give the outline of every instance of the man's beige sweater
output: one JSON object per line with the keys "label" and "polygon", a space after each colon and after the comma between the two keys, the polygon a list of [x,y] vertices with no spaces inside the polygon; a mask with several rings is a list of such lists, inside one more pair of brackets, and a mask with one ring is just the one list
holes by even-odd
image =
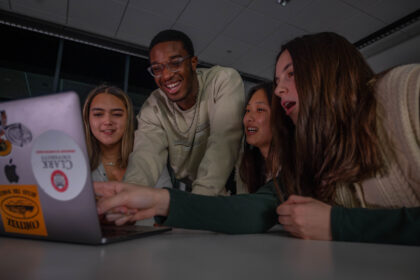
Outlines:
{"label": "man's beige sweater", "polygon": [[174,103],[170,101],[160,89],[155,90],[145,102],[137,118],[139,125],[135,135],[134,150],[130,156],[129,162],[124,181],[147,186],[155,185],[163,168],[166,164],[168,159],[176,178],[192,182],[192,192],[197,194],[212,195],[225,194],[225,185],[228,178],[233,169],[238,156],[242,134],[242,119],[244,107],[244,86],[240,76],[236,70],[219,66],[215,66],[209,69],[197,69],[197,75],[199,86],[196,104],[190,109],[183,111]]}

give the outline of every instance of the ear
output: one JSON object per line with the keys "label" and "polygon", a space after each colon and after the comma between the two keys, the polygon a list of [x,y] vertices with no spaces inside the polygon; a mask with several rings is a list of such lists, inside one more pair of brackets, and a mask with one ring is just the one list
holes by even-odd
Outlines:
{"label": "ear", "polygon": [[191,56],[191,66],[194,72],[196,70],[198,63],[198,58],[197,56],[193,56],[192,58]]}

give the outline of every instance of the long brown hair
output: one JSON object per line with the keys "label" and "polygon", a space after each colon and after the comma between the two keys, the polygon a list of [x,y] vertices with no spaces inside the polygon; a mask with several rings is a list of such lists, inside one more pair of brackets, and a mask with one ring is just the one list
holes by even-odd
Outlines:
{"label": "long brown hair", "polygon": [[[244,140],[244,150],[241,161],[239,169],[239,173],[242,180],[246,185],[249,193],[255,193],[258,189],[260,187],[265,184],[266,178],[266,165],[265,160],[261,153],[259,149],[250,145]],[[247,100],[245,106],[247,105],[254,94],[259,90],[263,90],[267,97],[270,106],[271,105],[273,88],[273,83],[269,82],[269,83],[258,84],[250,89],[248,95]]]}
{"label": "long brown hair", "polygon": [[134,133],[134,117],[133,106],[130,98],[124,91],[117,87],[103,84],[96,87],[90,92],[85,101],[83,108],[83,120],[87,147],[91,170],[95,170],[99,166],[101,152],[98,140],[94,136],[91,131],[89,120],[89,115],[91,103],[95,96],[102,93],[110,94],[121,100],[126,108],[127,114],[127,121],[126,128],[121,141],[121,147],[120,152],[121,158],[119,165],[122,169],[127,167],[129,155],[133,151]]}
{"label": "long brown hair", "polygon": [[334,33],[318,33],[297,38],[290,41],[283,46],[277,58],[287,49],[290,53],[293,63],[295,84],[299,99],[299,112],[296,125],[275,120],[282,110],[280,98],[274,98],[272,106],[273,145],[270,160],[272,170],[277,170],[281,166],[282,170],[281,175],[287,194],[295,193],[312,196],[329,203],[333,202],[337,184],[345,184],[359,182],[374,175],[381,170],[383,164],[378,145],[376,109],[377,105],[373,90],[369,82],[375,75],[358,50],[344,38]]}

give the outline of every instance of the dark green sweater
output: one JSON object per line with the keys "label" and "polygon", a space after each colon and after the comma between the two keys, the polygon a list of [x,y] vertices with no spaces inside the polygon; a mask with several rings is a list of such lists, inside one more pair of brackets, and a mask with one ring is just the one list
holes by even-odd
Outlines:
{"label": "dark green sweater", "polygon": [[[206,230],[234,234],[264,233],[277,223],[277,216],[275,211],[279,201],[276,196],[274,184],[272,181],[262,187],[255,194],[245,194],[230,196],[224,196],[212,197],[193,194],[169,188],[170,197],[169,217],[156,217],[157,222],[164,225],[182,228]],[[403,244],[420,245],[420,208],[384,209],[369,209],[333,207],[331,213],[331,227],[333,240],[342,241],[370,242]]]}
{"label": "dark green sweater", "polygon": [[404,244],[407,245],[420,245],[420,207],[412,208],[386,209],[347,208],[339,207],[333,207],[331,213],[331,227],[333,240],[365,242]]}

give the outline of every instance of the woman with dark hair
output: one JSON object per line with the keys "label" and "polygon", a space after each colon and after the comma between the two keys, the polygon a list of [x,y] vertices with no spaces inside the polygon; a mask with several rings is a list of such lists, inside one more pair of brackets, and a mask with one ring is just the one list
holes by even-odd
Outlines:
{"label": "woman with dark hair", "polygon": [[318,33],[297,38],[284,45],[277,59],[275,78],[275,95],[271,110],[272,121],[273,145],[268,158],[273,174],[280,172],[275,184],[271,182],[263,186],[254,194],[232,196],[221,199],[217,197],[206,198],[169,190],[157,190],[131,185],[114,183],[94,185],[96,192],[104,197],[98,204],[99,214],[108,211],[124,214],[115,221],[119,224],[156,215],[163,225],[235,233],[264,232],[278,222],[292,235],[306,239],[338,240],[408,244],[420,244],[420,138],[419,127],[420,65],[409,65],[395,68],[376,81],[374,74],[357,49],[344,38],[334,33]]}
{"label": "woman with dark hair", "polygon": [[255,193],[259,187],[265,184],[271,178],[270,171],[266,168],[266,163],[271,143],[272,135],[270,126],[271,104],[273,88],[273,83],[266,83],[255,86],[250,89],[246,103],[245,113],[243,118],[244,132],[246,136],[239,171],[240,177],[246,186],[248,193]]}

